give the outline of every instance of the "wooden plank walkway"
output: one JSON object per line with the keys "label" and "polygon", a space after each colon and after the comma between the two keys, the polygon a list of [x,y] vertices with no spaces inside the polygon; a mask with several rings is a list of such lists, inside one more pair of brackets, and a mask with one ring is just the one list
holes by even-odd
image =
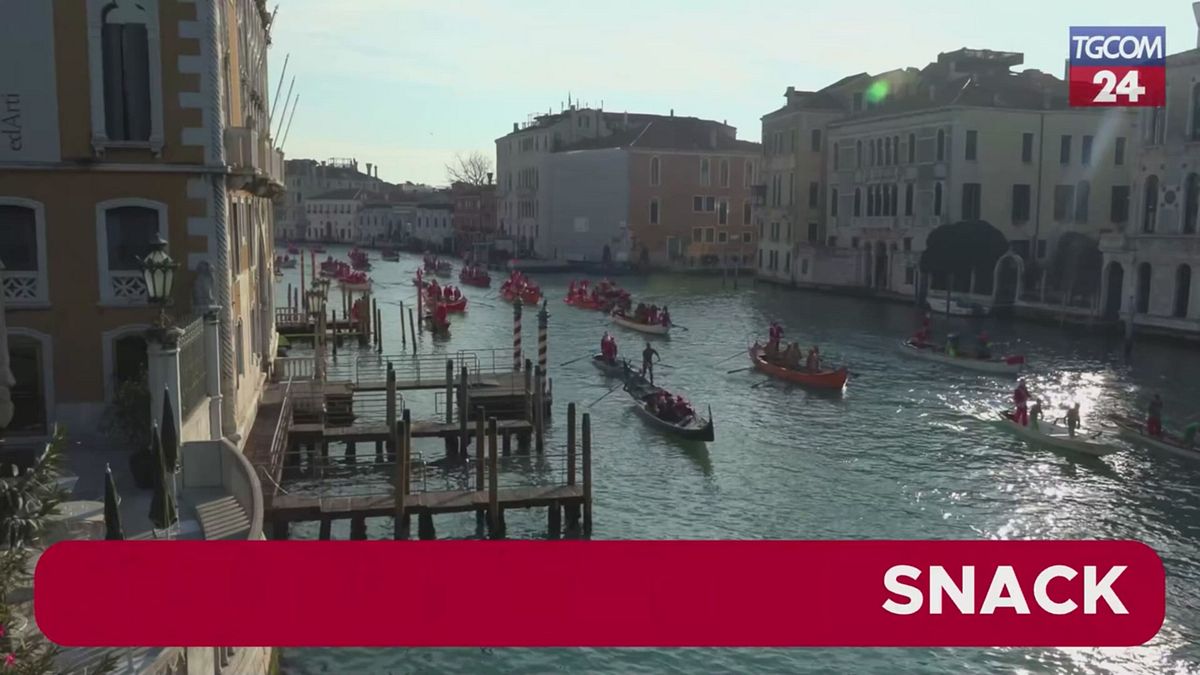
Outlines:
{"label": "wooden plank walkway", "polygon": [[[390,435],[386,422],[380,422],[338,427],[326,426],[319,423],[301,424],[293,424],[289,426],[289,435],[298,439],[313,440],[320,439],[344,441],[363,441],[388,440]],[[456,423],[440,423],[416,421],[413,425],[411,435],[416,438],[457,437],[460,432],[460,425]],[[497,422],[497,432],[502,435],[521,434],[532,434],[533,424],[525,420],[502,420]],[[468,435],[474,436],[476,432],[475,423],[471,422],[468,426]]]}
{"label": "wooden plank walkway", "polygon": [[[386,494],[340,497],[333,496],[325,497],[294,494],[274,496],[268,508],[270,520],[287,522],[388,516],[394,515],[396,507],[394,494]],[[432,491],[407,495],[404,508],[408,514],[443,514],[487,510],[489,495],[486,490],[478,491]],[[498,504],[501,509],[519,509],[583,503],[585,495],[582,485],[556,485],[498,489]]]}

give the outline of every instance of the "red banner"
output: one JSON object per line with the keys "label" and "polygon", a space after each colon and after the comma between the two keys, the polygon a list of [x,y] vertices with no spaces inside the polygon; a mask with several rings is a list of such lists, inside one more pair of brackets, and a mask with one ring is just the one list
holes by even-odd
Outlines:
{"label": "red banner", "polygon": [[35,576],[36,622],[50,639],[65,646],[659,646],[1132,646],[1151,640],[1163,623],[1166,579],[1160,558],[1144,544],[1122,541],[671,541],[189,542],[62,542],[42,555]]}

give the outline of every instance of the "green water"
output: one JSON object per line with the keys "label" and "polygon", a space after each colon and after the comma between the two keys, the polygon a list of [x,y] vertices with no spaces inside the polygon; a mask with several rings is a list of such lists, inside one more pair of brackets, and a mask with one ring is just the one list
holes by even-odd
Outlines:
{"label": "green water", "polygon": [[[916,313],[908,306],[784,290],[742,279],[737,291],[715,278],[659,277],[620,279],[637,297],[669,305],[676,324],[688,327],[655,344],[669,368],[658,371],[664,383],[713,408],[717,438],[705,448],[681,444],[644,426],[618,392],[594,405],[595,538],[815,538],[1134,538],[1152,545],[1164,559],[1168,577],[1167,619],[1153,643],[1130,649],[845,650],[595,650],[291,649],[283,654],[284,673],[533,672],[1094,672],[1200,672],[1200,628],[1200,463],[1132,448],[1098,461],[1028,447],[992,422],[994,411],[1006,405],[1012,383],[906,358],[897,352],[898,339],[914,330]],[[1035,366],[1028,377],[1031,390],[1052,404],[1079,399],[1085,426],[1112,411],[1131,410],[1158,390],[1167,401],[1168,422],[1200,412],[1200,358],[1186,348],[1140,342],[1130,365],[1122,359],[1120,340],[1007,321],[938,320],[939,333],[952,326],[966,334],[984,324],[999,349],[1023,352]],[[558,368],[562,362],[597,350],[602,331],[613,330],[625,355],[637,354],[645,338],[611,326],[602,314],[569,308],[561,302],[569,276],[538,275],[550,301],[550,361],[557,407],[550,445],[565,436],[565,402],[591,403],[609,389],[601,375],[585,362]],[[746,365],[745,356],[714,365],[738,352],[774,318],[784,323],[788,338],[819,344],[826,356],[849,364],[854,375],[843,397],[817,396],[798,389],[729,370]],[[421,353],[510,347],[512,309],[482,289],[466,288],[474,302],[467,317],[455,319],[450,343],[420,345]],[[398,263],[375,262],[374,278],[386,326],[398,326],[398,300],[411,298],[416,257],[406,256]],[[540,510],[507,514],[509,538],[545,537],[545,512]],[[475,518],[469,515],[437,517],[438,537],[476,537]],[[557,467],[530,461],[507,472],[553,475]],[[390,519],[367,521],[371,539],[391,536]],[[525,313],[526,356],[534,356],[535,317]],[[452,485],[465,480],[465,470],[449,469],[433,480]],[[317,538],[316,523],[293,527],[293,538]],[[406,398],[413,409],[433,411],[431,396]],[[388,330],[384,352],[400,352],[398,330]],[[334,539],[348,538],[348,523],[334,525]],[[291,269],[279,292],[299,278]],[[436,457],[440,446],[417,448]]]}

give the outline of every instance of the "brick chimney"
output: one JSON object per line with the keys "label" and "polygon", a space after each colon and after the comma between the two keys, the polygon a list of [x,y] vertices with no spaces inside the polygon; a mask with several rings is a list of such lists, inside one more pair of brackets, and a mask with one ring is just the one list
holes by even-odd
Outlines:
{"label": "brick chimney", "polygon": [[1193,2],[1193,11],[1195,20],[1197,24],[1197,48],[1200,48],[1200,2]]}
{"label": "brick chimney", "polygon": [[670,117],[674,117],[674,111],[673,109],[674,108],[670,109]]}
{"label": "brick chimney", "polygon": [[366,162],[366,174],[369,178],[373,176],[372,171],[372,167],[373,167],[372,163],[368,162],[367,164]]}
{"label": "brick chimney", "polygon": [[487,185],[492,185],[493,181],[493,172],[488,172],[487,175]]}

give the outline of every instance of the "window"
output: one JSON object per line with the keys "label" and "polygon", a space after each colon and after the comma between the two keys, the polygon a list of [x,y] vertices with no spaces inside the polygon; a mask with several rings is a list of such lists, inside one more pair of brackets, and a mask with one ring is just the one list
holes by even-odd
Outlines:
{"label": "window", "polygon": [[702,242],[703,236],[703,228],[693,228],[693,242],[698,243]]}
{"label": "window", "polygon": [[838,214],[838,198],[839,192],[837,188],[832,188],[830,196],[830,216],[835,218]]}
{"label": "window", "polygon": [[891,195],[890,208],[890,215],[895,216],[898,214],[898,197],[899,193],[897,184],[893,184],[889,186]]}
{"label": "window", "polygon": [[1065,165],[1070,163],[1072,139],[1071,135],[1064,135],[1061,137],[1060,148],[1060,163]]}
{"label": "window", "polygon": [[887,138],[884,143],[885,147],[884,152],[884,165],[891,165],[893,158],[892,138]]}
{"label": "window", "polygon": [[716,211],[716,200],[714,196],[709,196],[705,198],[705,211],[710,213]]}
{"label": "window", "polygon": [[869,185],[866,192],[867,196],[866,214],[868,217],[872,217],[876,215],[875,207],[876,201],[875,202],[876,185]]}
{"label": "window", "polygon": [[1125,161],[1126,137],[1118,137],[1115,139],[1114,156],[1114,165],[1119,166],[1124,165]]}
{"label": "window", "polygon": [[906,252],[912,252],[912,241],[913,241],[912,237],[905,237],[903,240],[903,250]]}
{"label": "window", "polygon": [[14,304],[30,304],[47,302],[48,298],[44,214],[42,204],[25,199],[0,197],[0,260],[5,268],[3,275],[3,292],[5,301]]}
{"label": "window", "polygon": [[718,212],[718,225],[728,225],[728,220],[729,204],[727,198],[722,198],[719,203]]}
{"label": "window", "polygon": [[868,143],[868,165],[873,166],[877,165],[876,152],[876,144],[870,140]]}
{"label": "window", "polygon": [[98,249],[101,299],[110,303],[136,303],[146,300],[146,290],[142,274],[142,261],[151,249],[151,245],[159,236],[166,237],[166,206],[159,203],[133,199],[104,202],[97,205]]}
{"label": "window", "polygon": [[820,228],[818,223],[809,223],[808,226],[807,242],[814,243],[820,241]]}
{"label": "window", "polygon": [[660,157],[652,157],[650,161],[650,182],[651,186],[658,186],[661,184],[660,163]]}
{"label": "window", "polygon": [[785,254],[784,272],[790,272],[790,267],[791,255],[790,251]]}
{"label": "window", "polygon": [[1093,143],[1094,138],[1090,135],[1083,135],[1081,143],[1081,161],[1084,166],[1088,166],[1091,162]]}
{"label": "window", "polygon": [[853,215],[857,217],[861,216],[861,205],[862,197],[861,188],[855,188],[854,198]]}
{"label": "window", "polygon": [[156,152],[161,151],[163,140],[161,71],[157,3],[109,2],[88,0],[88,48],[91,94],[92,144],[96,152],[102,152],[107,145],[127,143],[147,144]]}
{"label": "window", "polygon": [[856,249],[858,249],[859,245],[859,238],[855,236],[851,238],[851,248]]}
{"label": "window", "polygon": [[1121,185],[1113,185],[1111,193],[1110,216],[1111,221],[1118,224],[1127,222],[1128,218],[1129,210],[1130,190],[1129,186]]}
{"label": "window", "polygon": [[747,225],[747,226],[752,224],[752,206],[750,200],[743,201],[743,225]]}
{"label": "window", "polygon": [[1047,240],[1043,239],[1037,241],[1037,257],[1040,259],[1044,259],[1047,254]]}
{"label": "window", "polygon": [[964,183],[962,187],[962,220],[976,220],[980,218],[981,210],[981,185],[977,183]]}
{"label": "window", "polygon": [[750,232],[742,232],[742,239],[743,243],[750,243],[752,239],[752,236]]}
{"label": "window", "polygon": [[744,164],[744,186],[749,187],[753,185],[754,177],[754,163],[750,160],[746,160]]}
{"label": "window", "polygon": [[819,193],[820,187],[818,182],[810,182],[809,189],[808,204],[810,208],[818,208],[819,204]]}
{"label": "window", "polygon": [[723,187],[730,187],[730,174],[729,159],[721,159],[719,166],[720,185]]}
{"label": "window", "polygon": [[758,254],[758,265],[759,269],[764,268],[763,251],[762,249],[759,249]]}
{"label": "window", "polygon": [[43,434],[48,430],[49,411],[53,404],[50,384],[52,377],[50,364],[53,360],[51,352],[51,338],[29,329],[10,327],[8,344],[10,367],[15,383],[11,388],[11,397],[13,404],[13,417],[8,426],[8,432],[23,432]]}
{"label": "window", "polygon": [[700,174],[699,181],[702,186],[707,186],[711,184],[710,165],[710,159],[706,157],[701,159],[700,166]]}
{"label": "window", "polygon": [[787,202],[789,206],[795,203],[794,193],[796,184],[795,173],[789,173],[788,192],[788,198]]}
{"label": "window", "polygon": [[695,196],[693,199],[693,212],[702,212],[704,204],[702,196]]}
{"label": "window", "polygon": [[1061,222],[1069,222],[1072,218],[1072,211],[1074,204],[1074,186],[1070,185],[1056,185],[1054,195],[1053,216],[1056,221]]}
{"label": "window", "polygon": [[965,160],[977,160],[977,130],[966,130],[965,155]]}
{"label": "window", "polygon": [[884,162],[884,144],[883,139],[876,139],[875,144],[876,157],[875,162],[878,165],[882,165]]}
{"label": "window", "polygon": [[916,138],[914,133],[908,134],[907,157],[907,162],[910,164],[915,163]]}
{"label": "window", "polygon": [[1031,163],[1033,160],[1033,148],[1034,134],[1030,133],[1025,133],[1022,135],[1021,158],[1022,163]]}
{"label": "window", "polygon": [[1090,195],[1090,184],[1087,180],[1078,182],[1076,189],[1076,199],[1074,217],[1075,222],[1080,223],[1086,223],[1088,219]]}
{"label": "window", "polygon": [[728,238],[727,232],[723,231],[717,232],[717,243],[726,243]]}
{"label": "window", "polygon": [[910,182],[905,184],[905,216],[912,216],[914,213],[914,184]]}
{"label": "window", "polygon": [[1200,177],[1195,173],[1189,173],[1185,181],[1184,197],[1183,234],[1195,234],[1197,230],[1198,208],[1200,204]]}
{"label": "window", "polygon": [[816,152],[821,152],[821,129],[812,129],[811,134],[810,143],[811,151]]}
{"label": "window", "polygon": [[1147,178],[1144,190],[1143,207],[1143,231],[1147,233],[1151,233],[1155,232],[1158,201],[1159,185],[1158,179],[1154,174]]}
{"label": "window", "polygon": [[863,165],[863,148],[862,141],[858,140],[856,143],[856,168],[861,168]]}
{"label": "window", "polygon": [[938,128],[936,136],[936,161],[944,161],[945,157],[945,131]]}
{"label": "window", "polygon": [[1014,184],[1012,188],[1012,222],[1015,224],[1023,224],[1028,222],[1030,217],[1031,199],[1031,186],[1027,184]]}
{"label": "window", "polygon": [[893,164],[900,164],[900,149],[899,136],[893,136],[892,140],[893,154]]}
{"label": "window", "polygon": [[705,229],[705,243],[713,243],[715,238],[715,228],[710,227]]}
{"label": "window", "polygon": [[1191,140],[1196,141],[1200,141],[1200,82],[1193,85],[1191,92],[1191,105],[1192,109],[1191,118]]}
{"label": "window", "polygon": [[840,152],[839,143],[837,141],[833,145],[833,156],[832,158],[834,171],[839,170],[840,158]]}
{"label": "window", "polygon": [[936,216],[942,216],[943,194],[943,188],[942,183],[939,182],[934,184],[934,195],[933,214]]}
{"label": "window", "polygon": [[651,198],[649,205],[649,223],[652,225],[658,225],[660,222],[660,206],[658,198]]}
{"label": "window", "polygon": [[801,276],[807,276],[808,272],[808,258],[802,258],[801,261]]}

